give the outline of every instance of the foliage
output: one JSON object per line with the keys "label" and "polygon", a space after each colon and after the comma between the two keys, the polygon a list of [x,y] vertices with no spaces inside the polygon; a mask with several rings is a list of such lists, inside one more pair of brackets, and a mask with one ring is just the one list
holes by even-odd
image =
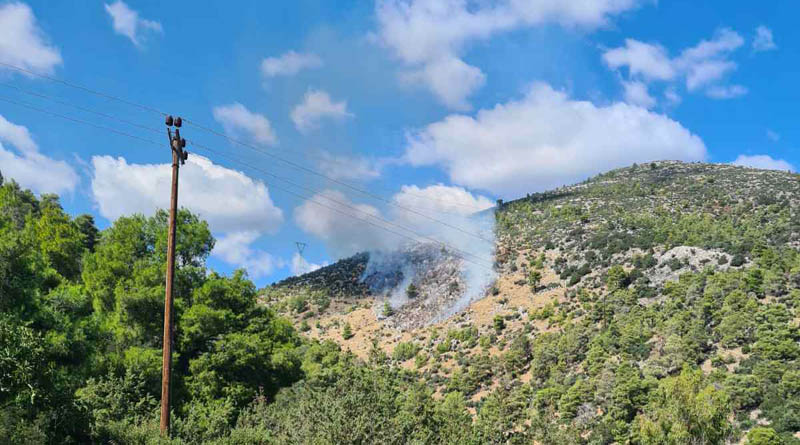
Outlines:
{"label": "foliage", "polygon": [[[157,443],[160,389],[167,213],[160,211],[150,218],[139,215],[122,217],[101,233],[90,216],[68,217],[53,194],[38,198],[11,181],[0,186],[0,366],[0,434],[16,443]],[[302,377],[302,341],[290,324],[256,302],[256,288],[240,270],[228,278],[206,270],[205,260],[215,244],[206,223],[183,209],[178,215],[175,291],[176,345],[173,368],[176,432],[190,442],[228,435],[240,409],[260,394],[270,397]]]}
{"label": "foliage", "polygon": [[[186,210],[179,212],[176,282],[173,440],[158,435],[166,230],[166,214],[124,216],[100,232],[88,216],[69,217],[53,195],[36,196],[8,180],[0,188],[0,437],[11,443],[211,443],[224,444],[343,443],[575,444],[626,443],[797,443],[794,433],[800,429],[800,335],[797,326],[800,291],[800,224],[797,220],[798,177],[726,166],[662,163],[607,173],[580,185],[537,194],[506,204],[497,215],[498,238],[503,251],[524,253],[497,263],[502,272],[522,263],[520,284],[537,288],[548,266],[562,279],[558,296],[529,312],[496,299],[487,325],[463,318],[444,332],[432,333],[427,341],[398,343],[389,358],[376,341],[365,364],[333,343],[305,340],[272,307],[298,318],[300,329],[310,331],[308,319],[327,310],[340,295],[315,283],[310,289],[270,287],[265,298],[241,270],[224,277],[205,268],[214,242],[206,223]],[[677,246],[708,256],[700,263],[663,255]],[[366,260],[363,255],[342,261],[353,268],[346,276],[360,276]],[[354,334],[345,321],[334,325],[346,339]],[[353,283],[351,297],[362,297],[364,290]],[[404,370],[412,357],[418,371]],[[386,301],[383,316],[394,315]]]}
{"label": "foliage", "polygon": [[347,340],[353,337],[354,335],[352,331],[351,325],[349,323],[345,323],[342,329],[342,338],[346,340]]}
{"label": "foliage", "polygon": [[637,416],[636,423],[638,439],[643,445],[652,444],[722,443],[732,434],[731,426],[727,420],[730,412],[728,396],[705,382],[701,371],[691,371],[685,368],[681,375],[664,379],[650,397],[650,401],[642,414]]}

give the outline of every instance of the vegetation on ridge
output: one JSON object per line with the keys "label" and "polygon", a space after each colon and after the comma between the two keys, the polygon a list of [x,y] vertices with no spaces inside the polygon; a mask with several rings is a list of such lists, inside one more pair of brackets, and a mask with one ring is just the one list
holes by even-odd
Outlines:
{"label": "vegetation on ridge", "polygon": [[507,203],[497,214],[499,281],[482,302],[493,311],[483,321],[460,314],[443,324],[418,331],[387,354],[376,337],[366,357],[360,359],[333,342],[313,339],[327,332],[345,346],[364,338],[346,316],[366,297],[364,289],[324,277],[355,276],[363,260],[345,261],[315,275],[312,285],[304,286],[303,277],[272,287],[264,299],[242,271],[226,278],[207,270],[204,261],[215,244],[206,224],[187,211],[180,211],[176,289],[175,421],[172,441],[157,438],[167,215],[123,217],[100,233],[88,216],[69,217],[53,195],[34,196],[10,181],[0,187],[0,435],[13,443],[146,443],[315,444],[354,443],[487,444],[560,443],[713,444],[739,441],[754,444],[797,444],[800,427],[800,251],[800,182],[795,175],[725,166],[663,162],[615,170],[577,185]]}

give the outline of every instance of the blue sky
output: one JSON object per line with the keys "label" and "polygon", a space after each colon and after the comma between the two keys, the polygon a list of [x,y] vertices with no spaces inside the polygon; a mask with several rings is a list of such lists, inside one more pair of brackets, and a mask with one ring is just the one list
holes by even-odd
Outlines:
{"label": "blue sky", "polygon": [[[395,0],[336,2],[302,0],[291,2],[106,2],[0,2],[0,61],[180,115],[308,169],[300,170],[197,128],[183,129],[189,151],[203,155],[182,172],[181,202],[208,219],[219,241],[210,265],[225,272],[244,266],[260,285],[360,250],[391,245],[396,236],[375,227],[389,221],[428,235],[450,238],[441,220],[454,221],[501,198],[506,199],[576,181],[614,167],[661,158],[741,163],[757,167],[795,169],[798,135],[794,107],[800,97],[796,82],[800,36],[794,22],[799,8],[791,2],[598,0],[579,3],[538,1]],[[159,141],[160,147],[0,101],[0,172],[39,192],[59,192],[69,213],[92,213],[102,228],[123,213],[150,212],[166,203],[169,154],[165,137],[26,94],[14,86],[164,131],[161,116],[0,66],[0,96]],[[305,266],[296,262],[294,241],[308,242]],[[191,146],[194,141],[235,158],[240,164]],[[354,207],[377,224],[369,225],[351,217]],[[275,180],[264,172],[286,178],[304,189]],[[321,172],[338,183],[307,172]],[[339,211],[317,205],[322,200]]]}

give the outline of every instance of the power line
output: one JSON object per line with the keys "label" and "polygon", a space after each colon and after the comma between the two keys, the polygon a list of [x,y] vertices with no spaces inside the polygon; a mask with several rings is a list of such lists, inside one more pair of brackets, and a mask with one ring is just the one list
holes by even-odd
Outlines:
{"label": "power line", "polygon": [[195,127],[222,137],[230,141],[277,160],[298,169],[323,178],[357,192],[399,208],[406,211],[417,215],[479,239],[491,244],[491,241],[477,234],[475,234],[462,228],[419,212],[410,208],[403,206],[383,197],[361,189],[343,181],[333,178],[297,163],[260,149],[254,145],[239,141],[213,129],[203,126],[186,119],[186,123]]}
{"label": "power line", "polygon": [[[76,109],[85,112],[90,113],[126,124],[147,131],[159,134],[162,133],[160,131],[148,126],[140,124],[105,113],[95,110],[77,105],[46,94],[30,90],[5,82],[0,82],[0,84],[8,88],[14,89],[25,94],[44,99],[58,104]],[[424,199],[437,199],[434,197],[425,197],[421,195],[405,192],[413,196],[417,196]],[[449,212],[437,211],[441,213],[452,214]],[[489,241],[484,239],[484,241],[491,242]],[[460,203],[452,203],[456,204]]]}
{"label": "power line", "polygon": [[[490,268],[491,261],[466,251],[461,250],[441,241],[426,235],[422,235],[418,232],[405,226],[374,215],[344,202],[323,195],[318,191],[287,179],[246,163],[202,144],[191,141],[189,141],[193,147],[196,147],[216,155],[227,159],[232,162],[240,165],[244,168],[256,171],[287,183],[295,187],[309,191],[326,200],[348,208],[389,225],[404,230],[435,243],[444,245],[455,251],[467,256],[475,258],[481,261],[487,261],[482,266]],[[273,181],[271,186],[276,187]],[[412,240],[418,243],[419,240]],[[324,206],[331,209],[332,207]]]}
{"label": "power line", "polygon": [[[206,125],[200,124],[189,119],[185,119],[186,123],[201,130],[215,135],[235,144],[240,145],[265,155],[278,158],[283,162],[291,162],[284,160],[276,155],[267,152],[252,144],[244,142],[212,128]],[[353,185],[303,166],[298,166],[294,164],[289,164],[296,168],[299,168],[303,170],[349,188],[373,198],[388,202],[392,205],[398,205],[388,201],[383,197],[371,193],[354,186]],[[435,197],[431,197],[410,193],[408,194],[429,200],[435,200],[471,209],[477,211],[486,210],[483,208],[462,203],[450,202]],[[323,162],[332,162],[347,167],[351,164],[334,159],[326,158],[305,154],[304,157],[320,159]],[[382,187],[388,190],[388,188]]]}
{"label": "power line", "polygon": [[[123,119],[117,117],[112,115],[87,108],[65,101],[60,100],[52,96],[25,89],[11,84],[0,82],[0,85],[15,89],[26,94],[54,102],[59,104],[77,109],[81,111],[91,113],[103,117],[114,120],[151,132],[159,134],[162,132],[153,128]],[[319,191],[298,185],[282,177],[274,176],[274,177],[296,186],[310,190],[314,193],[319,193]],[[192,142],[194,145],[201,146],[203,145],[196,142]]]}
{"label": "power line", "polygon": [[20,67],[0,61],[0,66],[4,66],[27,74],[46,79],[53,82],[58,83],[87,92],[97,96],[116,101],[145,110],[159,114],[166,117],[168,114],[150,106],[131,101],[106,93],[58,78],[39,73]]}
{"label": "power line", "polygon": [[[320,191],[295,182],[270,172],[251,165],[227,154],[221,152],[206,145],[191,141],[192,145],[240,165],[244,168],[254,170],[295,187],[306,190],[319,197],[375,219],[435,243],[445,245],[452,250],[457,251],[464,255],[472,257],[485,262],[484,267],[490,267],[491,261],[466,251],[464,251],[426,235],[422,235],[415,230],[405,226],[371,214],[349,204],[323,195]],[[74,122],[91,126],[98,129],[112,132],[127,137],[154,144],[160,144],[154,141],[91,122],[46,110],[24,102],[16,101],[0,96],[0,100],[53,116]],[[281,188],[272,183],[270,186],[288,193],[292,192]],[[319,201],[302,196],[303,198],[319,204]],[[143,128],[152,131],[158,131],[148,127]],[[86,109],[84,110],[94,113],[94,111]],[[420,240],[412,240],[418,242]]]}
{"label": "power line", "polygon": [[10,99],[0,96],[0,100],[9,103],[29,109],[34,111],[43,113],[66,120],[90,126],[100,130],[109,131],[119,135],[135,139],[153,144],[159,144],[152,140],[144,138],[125,132],[84,120],[75,118],[43,109],[27,103]]}
{"label": "power line", "polygon": [[[293,167],[341,185],[364,195],[415,214],[424,218],[462,232],[466,234],[490,243],[492,242],[481,236],[449,223],[422,213],[360,188],[348,183],[329,176],[276,155],[262,150],[255,146],[238,140],[207,126],[186,118],[185,122],[199,129],[216,135],[236,144],[244,146],[285,163]],[[0,61],[0,66],[4,66],[21,72],[84,91],[100,97],[116,101],[164,116],[168,114],[153,107],[132,101],[65,80],[33,71]],[[449,203],[469,207],[474,210],[483,210],[479,208],[460,203]],[[426,199],[444,201],[431,197],[413,194]]]}
{"label": "power line", "polygon": [[116,116],[112,115],[88,108],[77,105],[67,101],[63,101],[55,97],[23,88],[6,82],[0,82],[0,85],[13,89],[32,96],[41,98],[61,105],[66,106],[85,112],[93,114],[120,122],[134,127],[161,135],[162,131],[155,129],[155,128],[140,124],[120,118]]}
{"label": "power line", "polygon": [[[354,219],[362,221],[383,230],[414,242],[420,242],[419,238],[426,239],[432,242],[447,247],[463,260],[488,269],[492,270],[491,261],[426,235],[421,234],[414,230],[404,226],[371,214],[344,202],[326,196],[316,195],[324,199],[365,215],[378,221],[411,233],[418,238],[414,238],[381,225],[367,219],[356,216],[340,209],[323,203],[315,199],[271,183],[270,187],[337,212]],[[73,122],[85,125],[151,144],[160,146],[161,144],[155,141],[102,125],[43,109],[27,103],[10,99],[0,96],[0,100],[9,103]],[[244,168],[256,171],[287,183],[294,186],[315,192],[313,189],[300,185],[272,173],[251,165],[238,159],[202,144],[191,143],[193,146],[226,159],[240,165]],[[465,257],[472,257],[482,262],[478,263]]]}

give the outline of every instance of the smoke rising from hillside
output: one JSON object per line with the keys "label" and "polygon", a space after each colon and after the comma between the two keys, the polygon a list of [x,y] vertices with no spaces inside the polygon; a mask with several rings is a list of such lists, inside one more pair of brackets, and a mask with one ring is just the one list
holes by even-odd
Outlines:
{"label": "smoke rising from hillside", "polygon": [[[362,278],[376,295],[382,295],[402,317],[407,305],[429,321],[450,315],[466,307],[470,301],[483,297],[487,289],[497,277],[493,269],[495,244],[494,223],[494,212],[487,210],[494,204],[488,198],[473,194],[463,188],[438,184],[426,187],[404,186],[393,196],[389,214],[385,215],[376,207],[351,201],[341,192],[331,190],[323,191],[294,210],[294,216],[298,226],[307,232],[323,239],[332,254],[341,258],[360,252],[370,252],[370,260]],[[411,301],[405,292],[411,282],[419,289],[419,297]],[[403,237],[391,232],[403,232],[409,237]],[[376,218],[391,221],[394,225],[387,224]]]}
{"label": "smoke rising from hillside", "polygon": [[[447,222],[460,228],[465,232],[432,223],[425,227],[429,237],[441,241],[441,243],[427,242],[414,243],[410,242],[391,248],[384,248],[370,250],[370,259],[362,278],[376,296],[384,295],[384,299],[378,301],[378,312],[387,300],[395,312],[400,324],[408,327],[422,325],[444,319],[464,309],[473,301],[483,298],[497,276],[493,268],[494,248],[494,212],[483,212],[472,216],[449,217]],[[418,296],[409,296],[407,290],[412,283],[416,287]],[[488,241],[481,240],[470,234],[476,234]]]}

